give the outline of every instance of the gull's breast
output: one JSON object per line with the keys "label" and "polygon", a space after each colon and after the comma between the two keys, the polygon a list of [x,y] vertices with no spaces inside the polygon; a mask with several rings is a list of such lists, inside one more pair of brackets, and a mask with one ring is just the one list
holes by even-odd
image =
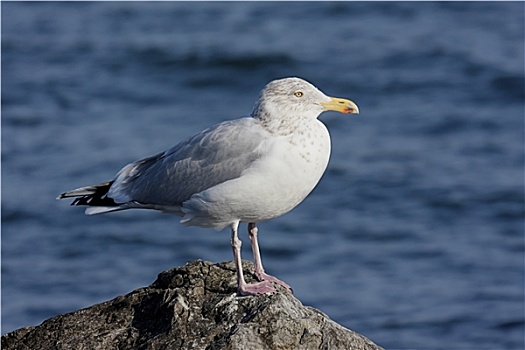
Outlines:
{"label": "gull's breast", "polygon": [[221,227],[225,227],[230,223],[238,220],[246,222],[258,222],[273,219],[286,213],[301,203],[315,187],[321,178],[327,166],[330,155],[330,136],[325,126],[316,120],[315,123],[301,128],[291,135],[268,138],[261,148],[262,157],[256,161],[237,178],[227,181],[195,195],[189,200],[183,204],[183,211],[188,215],[184,222],[191,225]]}

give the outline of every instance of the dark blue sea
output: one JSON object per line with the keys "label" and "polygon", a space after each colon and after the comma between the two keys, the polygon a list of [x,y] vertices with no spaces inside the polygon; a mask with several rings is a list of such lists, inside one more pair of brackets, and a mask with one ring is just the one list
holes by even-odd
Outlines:
{"label": "dark blue sea", "polygon": [[[150,284],[160,272],[198,258],[214,262],[232,260],[228,231],[182,227],[178,217],[157,212],[130,211],[90,217],[54,197],[66,190],[110,180],[123,165],[163,150],[215,123],[249,114],[261,88],[272,79],[296,75],[310,81],[329,95],[353,99],[360,106],[360,116],[325,113],[320,118],[331,131],[333,150],[327,172],[315,190],[300,206],[282,217],[259,225],[261,249],[266,270],[289,283],[302,303],[320,309],[337,322],[364,335],[388,349],[524,349],[524,2],[2,2],[2,104],[1,108],[2,230],[1,250],[2,334],[24,326],[36,325],[53,316],[102,302]],[[241,227],[245,259],[251,259],[245,226]]]}

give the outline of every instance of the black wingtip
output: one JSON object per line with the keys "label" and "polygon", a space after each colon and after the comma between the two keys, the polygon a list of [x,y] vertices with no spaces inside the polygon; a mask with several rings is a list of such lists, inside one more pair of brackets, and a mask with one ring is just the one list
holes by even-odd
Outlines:
{"label": "black wingtip", "polygon": [[68,198],[75,198],[71,205],[75,206],[79,205],[96,206],[118,206],[112,199],[107,197],[106,195],[113,182],[107,182],[96,185],[84,187],[62,193],[55,198],[58,200]]}

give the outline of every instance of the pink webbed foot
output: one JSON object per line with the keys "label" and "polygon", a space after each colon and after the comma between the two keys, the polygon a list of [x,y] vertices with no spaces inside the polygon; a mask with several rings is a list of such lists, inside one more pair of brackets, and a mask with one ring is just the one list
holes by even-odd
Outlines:
{"label": "pink webbed foot", "polygon": [[261,281],[273,282],[283,287],[289,292],[293,295],[293,291],[291,287],[287,284],[281,280],[273,276],[269,275],[264,272],[259,272],[255,272],[257,278]]}
{"label": "pink webbed foot", "polygon": [[238,289],[238,294],[243,296],[254,295],[258,295],[268,293],[273,293],[277,292],[275,288],[270,281],[262,281],[261,282],[251,283],[243,283],[239,284]]}
{"label": "pink webbed foot", "polygon": [[254,272],[259,281],[264,282],[272,282],[280,285],[285,288],[288,292],[293,293],[292,288],[284,282],[273,276],[266,274],[264,271],[260,254],[257,236],[258,236],[258,230],[255,223],[248,223],[248,231],[251,243],[254,256]]}

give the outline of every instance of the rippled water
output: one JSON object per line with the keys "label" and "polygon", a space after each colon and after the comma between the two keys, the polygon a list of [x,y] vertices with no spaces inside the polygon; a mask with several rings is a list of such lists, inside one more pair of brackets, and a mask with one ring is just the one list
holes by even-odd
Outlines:
{"label": "rippled water", "polygon": [[321,117],[332,133],[333,155],[326,174],[314,192],[295,211],[260,226],[262,254],[267,270],[289,283],[303,303],[320,309],[337,321],[389,349],[523,349],[524,331],[523,151],[524,139],[524,5],[519,2],[406,3],[350,2],[267,3],[101,2],[2,3],[2,333],[37,324],[50,317],[97,303],[151,283],[159,272],[198,258],[217,262],[232,259],[228,232],[182,227],[176,217],[153,212],[132,211],[87,218],[82,210],[54,200],[58,192],[111,179],[125,163],[154,154],[217,122],[248,114],[261,88],[270,80],[286,76],[302,76],[330,95],[351,98],[359,104],[362,115],[350,117],[328,112]]}

